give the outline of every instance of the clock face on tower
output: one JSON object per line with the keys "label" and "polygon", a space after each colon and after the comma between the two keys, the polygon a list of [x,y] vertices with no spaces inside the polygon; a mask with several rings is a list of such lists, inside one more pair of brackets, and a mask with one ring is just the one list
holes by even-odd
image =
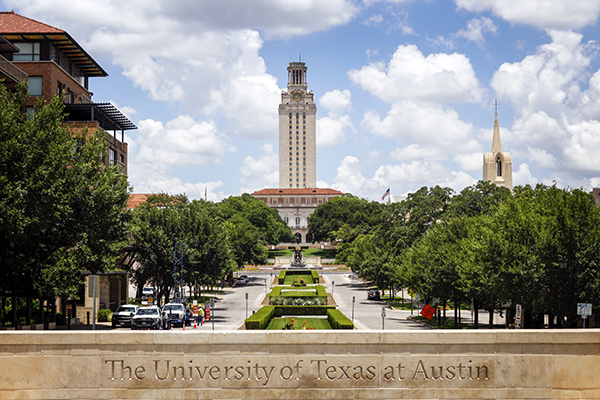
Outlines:
{"label": "clock face on tower", "polygon": [[302,92],[298,91],[295,91],[292,96],[293,100],[298,101],[300,101],[302,98]]}

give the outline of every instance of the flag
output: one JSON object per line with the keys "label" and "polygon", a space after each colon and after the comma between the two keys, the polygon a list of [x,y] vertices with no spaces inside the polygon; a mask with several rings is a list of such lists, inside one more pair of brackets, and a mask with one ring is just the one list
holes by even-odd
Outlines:
{"label": "flag", "polygon": [[382,196],[382,200],[384,200],[389,194],[390,196],[390,188],[388,188],[384,194]]}

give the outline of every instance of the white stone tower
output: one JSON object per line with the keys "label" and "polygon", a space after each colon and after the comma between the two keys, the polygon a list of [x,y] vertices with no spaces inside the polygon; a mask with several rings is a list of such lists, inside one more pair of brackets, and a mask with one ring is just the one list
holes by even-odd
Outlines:
{"label": "white stone tower", "polygon": [[[512,191],[512,165],[510,153],[502,151],[498,120],[497,108],[496,107],[493,135],[493,143],[491,152],[485,152],[483,156],[483,181],[489,181],[497,185],[506,187]],[[497,107],[498,102],[494,103]]]}
{"label": "white stone tower", "polygon": [[288,80],[287,91],[283,91],[279,108],[279,188],[316,188],[316,106],[314,102],[314,95],[312,91],[308,91],[306,76],[307,68],[303,62],[291,62],[288,67]]}

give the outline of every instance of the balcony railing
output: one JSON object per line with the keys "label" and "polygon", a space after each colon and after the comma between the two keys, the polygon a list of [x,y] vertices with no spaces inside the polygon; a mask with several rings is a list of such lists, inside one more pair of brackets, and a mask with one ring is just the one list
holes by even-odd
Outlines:
{"label": "balcony railing", "polygon": [[93,104],[93,102],[89,97],[82,93],[76,93],[78,94],[67,92],[69,93],[65,92],[64,94],[63,92],[63,102],[67,104]]}
{"label": "balcony railing", "polygon": [[0,69],[4,74],[13,79],[15,83],[29,80],[28,79],[28,75],[17,67],[11,62],[4,57],[0,55]]}

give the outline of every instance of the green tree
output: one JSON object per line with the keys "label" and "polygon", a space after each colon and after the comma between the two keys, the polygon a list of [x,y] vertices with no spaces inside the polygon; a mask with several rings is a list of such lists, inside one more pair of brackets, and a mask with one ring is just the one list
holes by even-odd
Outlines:
{"label": "green tree", "polygon": [[290,229],[282,219],[276,209],[271,208],[262,201],[257,199],[246,193],[241,196],[233,196],[223,200],[218,205],[223,218],[236,224],[245,221],[256,228],[260,239],[265,244],[276,245],[282,242],[292,242],[296,240]]}
{"label": "green tree", "polygon": [[148,201],[134,210],[131,230],[135,238],[136,248],[135,258],[140,265],[132,271],[134,279],[140,286],[148,282],[158,288],[157,301],[168,296],[174,284],[174,271],[175,243],[183,243],[183,255],[184,281],[189,284],[212,284],[229,274],[234,266],[227,230],[221,218],[216,214],[214,204],[202,201],[186,202],[183,196],[170,196],[171,200],[162,194],[160,198],[149,196]]}
{"label": "green tree", "polygon": [[484,214],[488,215],[494,210],[504,201],[512,196],[511,192],[508,188],[496,185],[488,181],[478,181],[476,184],[465,188],[457,195],[453,196],[447,210],[446,219],[463,216],[475,216]]}
{"label": "green tree", "polygon": [[26,118],[24,112],[25,87],[21,86],[16,92],[9,92],[0,84],[0,243],[0,293],[18,295],[30,294],[36,297],[74,296],[82,280],[80,270],[99,272],[114,268],[119,254],[128,239],[126,225],[128,190],[127,178],[117,166],[104,166],[102,156],[107,146],[104,132],[74,134],[62,124],[64,104],[56,97],[46,104],[38,103],[32,118]]}
{"label": "green tree", "polygon": [[318,206],[309,218],[308,227],[314,241],[331,241],[338,240],[349,244],[362,234],[367,234],[373,231],[376,227],[382,223],[383,204],[376,202],[370,202],[365,199],[361,199],[350,194],[343,194],[342,196],[336,197],[329,201]]}

